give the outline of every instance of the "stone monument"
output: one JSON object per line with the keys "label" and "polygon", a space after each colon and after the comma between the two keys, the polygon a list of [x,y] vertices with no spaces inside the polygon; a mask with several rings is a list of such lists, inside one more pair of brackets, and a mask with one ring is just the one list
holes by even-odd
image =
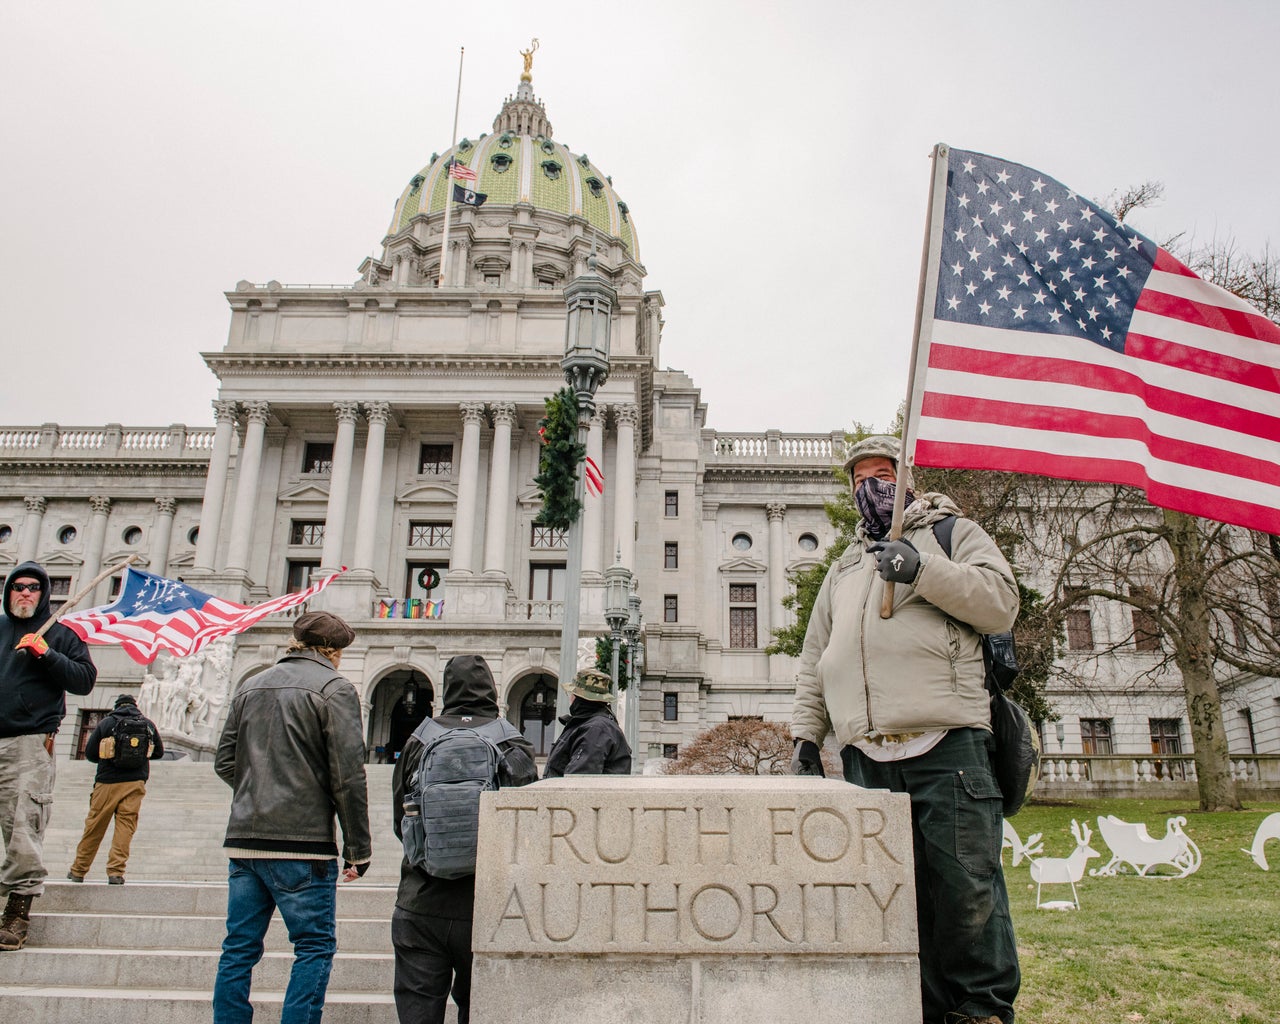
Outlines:
{"label": "stone monument", "polygon": [[591,1020],[622,1024],[739,1024],[749,1021],[915,1024],[921,1019],[910,809],[907,795],[861,789],[834,780],[788,777],[584,777],[580,775],[482,796],[474,928],[473,1019],[546,1024]]}

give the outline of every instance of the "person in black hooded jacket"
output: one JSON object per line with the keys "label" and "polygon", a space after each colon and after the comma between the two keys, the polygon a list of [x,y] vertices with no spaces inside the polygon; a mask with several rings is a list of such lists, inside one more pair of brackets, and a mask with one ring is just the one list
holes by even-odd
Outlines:
{"label": "person in black hooded jacket", "polygon": [[[142,715],[133,696],[123,693],[116,698],[113,711],[99,722],[87,740],[85,748],[85,759],[98,764],[83,833],[67,877],[74,882],[82,882],[113,819],[115,824],[107,864],[107,875],[109,884],[123,884],[125,869],[149,775],[149,760],[160,760],[164,753],[163,742],[154,723]],[[141,750],[141,760],[124,758],[119,755],[120,742],[116,729],[125,721],[137,721],[147,734],[146,750]]]}
{"label": "person in black hooded jacket", "polygon": [[[451,990],[458,1009],[457,1024],[469,1024],[472,954],[471,945],[475,890],[475,874],[449,879],[434,876],[404,860],[391,928],[395,957],[394,995],[400,1024],[441,1024]],[[466,654],[450,659],[444,671],[442,713],[434,720],[446,728],[479,727],[500,717],[495,681],[483,657]],[[504,787],[527,785],[537,780],[532,743],[518,735],[497,745],[505,760],[499,770],[499,784]],[[401,823],[406,792],[414,781],[425,748],[417,731],[407,741],[393,771],[393,821],[396,838],[402,838]]]}
{"label": "person in black hooded jacket", "polygon": [[552,778],[578,774],[607,774],[630,775],[632,766],[632,752],[609,706],[614,699],[610,677],[602,672],[588,669],[582,671],[563,688],[573,696],[568,715],[559,718],[563,727],[548,756],[543,777]]}
{"label": "person in black hooded jacket", "polygon": [[55,776],[53,739],[66,712],[65,694],[87,695],[94,686],[98,674],[83,640],[62,623],[55,624],[40,638],[35,633],[51,617],[49,575],[35,561],[17,565],[3,583],[3,614],[0,618],[0,830],[5,842],[3,865],[0,869],[0,895],[8,897],[0,921],[0,950],[18,950],[26,943],[32,899],[44,893],[43,837],[50,815]]}

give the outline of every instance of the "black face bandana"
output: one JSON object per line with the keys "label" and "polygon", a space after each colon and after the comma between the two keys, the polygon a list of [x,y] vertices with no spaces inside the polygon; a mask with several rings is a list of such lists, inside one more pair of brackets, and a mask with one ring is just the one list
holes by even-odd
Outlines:
{"label": "black face bandana", "polygon": [[[896,484],[876,477],[868,477],[860,483],[854,493],[855,501],[864,521],[866,535],[875,540],[879,540],[888,535],[891,526]],[[904,507],[909,506],[916,498],[909,487],[904,494],[905,502]]]}

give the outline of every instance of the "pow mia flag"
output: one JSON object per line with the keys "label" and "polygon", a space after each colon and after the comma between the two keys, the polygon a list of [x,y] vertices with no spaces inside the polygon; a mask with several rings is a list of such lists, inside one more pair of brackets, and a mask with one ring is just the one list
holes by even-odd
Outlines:
{"label": "pow mia flag", "polygon": [[487,199],[487,194],[477,192],[456,183],[453,184],[453,201],[476,207],[481,206]]}

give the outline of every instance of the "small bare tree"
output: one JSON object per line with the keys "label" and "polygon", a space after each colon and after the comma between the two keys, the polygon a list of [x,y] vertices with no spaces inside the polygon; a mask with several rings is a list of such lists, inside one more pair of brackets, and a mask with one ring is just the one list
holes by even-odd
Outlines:
{"label": "small bare tree", "polygon": [[781,723],[752,719],[725,721],[702,732],[690,743],[683,746],[677,758],[667,766],[667,774],[688,775],[780,775],[788,773],[793,743],[788,727]]}

